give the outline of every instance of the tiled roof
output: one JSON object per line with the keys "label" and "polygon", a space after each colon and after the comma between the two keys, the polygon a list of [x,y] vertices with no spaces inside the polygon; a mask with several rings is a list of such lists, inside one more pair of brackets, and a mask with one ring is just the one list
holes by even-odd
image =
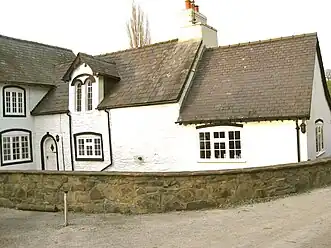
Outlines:
{"label": "tiled roof", "polygon": [[[134,49],[125,50],[104,55],[94,56],[94,60],[102,60],[111,65],[115,64],[121,80],[113,87],[109,95],[105,97],[99,106],[100,109],[132,106],[171,102],[177,101],[180,96],[190,69],[194,60],[201,41],[192,41],[180,42],[177,40],[170,40],[170,41],[158,43]],[[58,81],[57,87],[47,94],[45,97],[32,112],[33,115],[39,115],[57,113],[64,113],[68,111],[68,101],[69,97],[68,93],[69,87],[67,83]],[[65,64],[57,67],[56,78],[60,79],[64,74],[71,64]]]}
{"label": "tiled roof", "polygon": [[192,41],[180,42],[177,40],[171,40],[171,41],[159,43],[152,45],[136,49],[130,49],[97,57],[110,62],[115,62],[121,79],[115,86],[108,96],[100,103],[99,108],[112,108],[143,105],[157,103],[174,102],[179,98],[183,89],[188,74],[200,45],[202,41]]}
{"label": "tiled roof", "polygon": [[14,82],[34,84],[54,85],[53,70],[55,64],[62,63],[73,59],[75,56],[73,52],[67,49],[57,47],[13,38],[0,35],[0,82]]}
{"label": "tiled roof", "polygon": [[198,66],[196,75],[181,110],[178,122],[195,123],[199,122],[218,121],[262,120],[301,117],[309,117],[311,101],[316,51],[319,51],[317,35],[313,34],[294,36],[262,41],[208,49],[204,53]]}
{"label": "tiled roof", "polygon": [[33,115],[56,114],[68,112],[69,98],[68,92],[69,90],[69,85],[61,80],[62,77],[73,62],[68,62],[70,63],[65,63],[55,66],[54,71],[54,78],[57,78],[57,80],[54,88],[49,91],[44,97],[31,112],[32,116]]}

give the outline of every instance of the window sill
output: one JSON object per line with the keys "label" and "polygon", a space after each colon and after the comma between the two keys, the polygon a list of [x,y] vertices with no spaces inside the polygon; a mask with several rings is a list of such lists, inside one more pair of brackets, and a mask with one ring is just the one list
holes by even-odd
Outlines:
{"label": "window sill", "polygon": [[15,165],[28,163],[32,163],[34,161],[31,159],[27,159],[29,160],[18,160],[10,161],[2,162],[4,163],[0,166],[6,166]]}
{"label": "window sill", "polygon": [[199,158],[198,163],[245,163],[248,161],[241,159],[230,159],[232,160],[228,159],[208,159],[202,160],[204,159],[200,159]]}
{"label": "window sill", "polygon": [[322,151],[318,153],[316,153],[316,158],[320,157],[321,156],[325,153],[325,150]]}

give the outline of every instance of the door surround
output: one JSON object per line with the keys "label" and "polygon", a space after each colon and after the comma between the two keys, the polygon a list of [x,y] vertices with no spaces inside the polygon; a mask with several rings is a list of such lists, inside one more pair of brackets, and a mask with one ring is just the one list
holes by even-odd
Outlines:
{"label": "door surround", "polygon": [[44,170],[45,170],[45,163],[44,144],[47,138],[51,138],[54,142],[55,144],[56,160],[57,169],[59,172],[59,168],[58,151],[58,146],[56,141],[54,137],[47,132],[42,138],[40,143],[41,159],[41,169]]}

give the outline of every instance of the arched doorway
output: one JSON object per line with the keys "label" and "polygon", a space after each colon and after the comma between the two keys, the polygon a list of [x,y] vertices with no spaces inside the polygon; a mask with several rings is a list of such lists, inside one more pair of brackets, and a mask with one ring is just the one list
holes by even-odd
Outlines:
{"label": "arched doorway", "polygon": [[53,136],[48,133],[42,137],[41,144],[40,143],[41,149],[41,160],[42,170],[59,170],[58,153],[58,149],[56,141]]}

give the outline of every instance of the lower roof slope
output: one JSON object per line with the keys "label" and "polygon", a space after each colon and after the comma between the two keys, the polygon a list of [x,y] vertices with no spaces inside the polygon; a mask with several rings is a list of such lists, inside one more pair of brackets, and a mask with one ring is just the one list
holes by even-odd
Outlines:
{"label": "lower roof slope", "polygon": [[39,43],[35,42],[22,40],[0,35],[0,82],[13,82],[34,84],[53,85],[54,83],[53,73],[54,65],[74,59],[75,55],[71,50]]}
{"label": "lower roof slope", "polygon": [[302,117],[309,117],[311,101],[316,51],[319,51],[317,35],[313,33],[264,41],[207,49],[204,53],[197,70],[192,86],[182,107],[178,123],[194,123],[214,121],[269,120]]}

